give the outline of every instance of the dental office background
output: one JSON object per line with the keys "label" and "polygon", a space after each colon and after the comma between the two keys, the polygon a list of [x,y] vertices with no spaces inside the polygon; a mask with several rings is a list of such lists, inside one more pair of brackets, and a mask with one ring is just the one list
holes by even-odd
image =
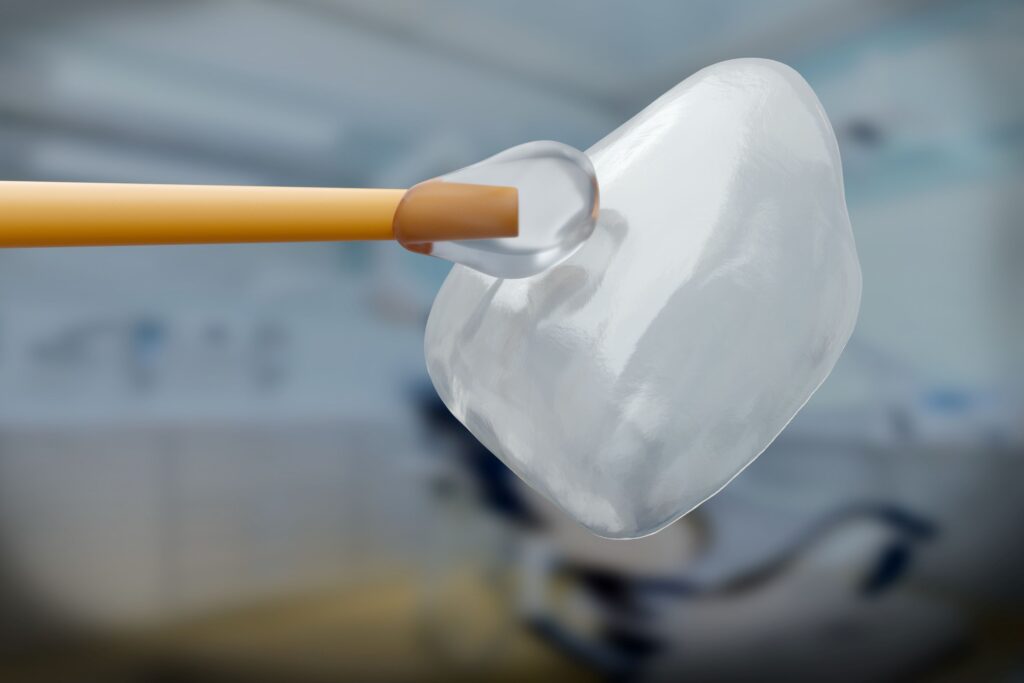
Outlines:
{"label": "dental office background", "polygon": [[163,2],[2,0],[0,4],[0,179],[404,187],[524,141],[551,138],[585,149],[685,76],[721,58],[759,56],[785,60],[811,81],[832,121],[842,150],[848,202],[865,278],[858,329],[834,373],[773,446],[721,494],[661,534],[636,542],[605,542],[576,527],[531,495],[449,418],[430,390],[421,350],[424,318],[449,265],[383,243],[17,250],[0,252],[0,678],[7,680],[392,680],[488,676],[694,680],[1019,680],[1024,674],[1024,427],[1021,382],[1024,371],[1024,4],[1007,0],[859,2],[854,0],[578,2],[272,0]]}

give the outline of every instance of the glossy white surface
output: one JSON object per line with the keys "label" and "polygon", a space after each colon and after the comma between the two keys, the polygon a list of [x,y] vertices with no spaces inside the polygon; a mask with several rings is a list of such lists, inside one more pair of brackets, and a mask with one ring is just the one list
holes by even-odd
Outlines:
{"label": "glossy white surface", "polygon": [[774,61],[747,59],[718,63],[691,76],[589,150],[601,187],[601,214],[593,237],[566,262],[536,277],[503,281],[456,265],[433,304],[424,345],[429,374],[446,405],[483,443],[532,486],[594,532],[612,538],[633,538],[657,531],[712,496],[764,450],[827,376],[853,330],[860,301],[861,277],[844,198],[840,160],[832,128],[813,91],[795,71]]}

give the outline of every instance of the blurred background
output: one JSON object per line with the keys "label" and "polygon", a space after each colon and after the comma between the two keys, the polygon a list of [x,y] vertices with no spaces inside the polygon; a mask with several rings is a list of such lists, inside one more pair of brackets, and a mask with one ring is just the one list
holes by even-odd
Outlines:
{"label": "blurred background", "polygon": [[687,75],[719,59],[757,55],[786,61],[811,81],[832,120],[843,154],[849,206],[864,272],[864,302],[854,338],[832,376],[774,445],[720,495],[662,533],[638,542],[611,542],[592,537],[530,494],[450,418],[429,387],[421,351],[424,320],[448,265],[384,243],[21,250],[0,252],[0,680],[21,681],[520,679],[1020,681],[1024,676],[1024,429],[1022,417],[1024,261],[1024,5],[1010,0],[589,1],[111,0],[0,0],[0,175],[2,179],[403,187],[525,141],[551,138],[585,149]]}

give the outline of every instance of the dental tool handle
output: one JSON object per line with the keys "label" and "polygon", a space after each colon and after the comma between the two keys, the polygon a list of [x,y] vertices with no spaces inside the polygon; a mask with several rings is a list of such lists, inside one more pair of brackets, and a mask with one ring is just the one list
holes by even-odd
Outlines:
{"label": "dental tool handle", "polygon": [[317,241],[393,239],[392,222],[395,211],[406,191],[399,189],[356,189],[22,182],[0,182],[0,247],[15,247]]}

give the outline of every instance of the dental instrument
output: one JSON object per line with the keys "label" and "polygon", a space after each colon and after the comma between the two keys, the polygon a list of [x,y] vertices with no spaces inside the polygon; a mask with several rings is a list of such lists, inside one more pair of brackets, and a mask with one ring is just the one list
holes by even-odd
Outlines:
{"label": "dental instrument", "polygon": [[474,165],[419,184],[409,190],[30,182],[0,182],[0,248],[265,242],[395,240],[411,251],[461,263],[497,277],[525,277],[547,269],[571,255],[592,233],[597,214],[597,183],[589,159],[579,151],[554,141],[523,144]]}
{"label": "dental instrument", "polygon": [[718,492],[765,450],[827,377],[853,331],[860,305],[861,273],[846,204],[838,145],[828,117],[808,83],[795,70],[771,60],[743,59],[714,64],[686,79],[585,152],[554,142],[530,142],[404,191],[29,184],[0,183],[0,246],[371,239],[395,239],[408,249],[456,262],[433,302],[423,341],[427,370],[441,400],[477,439],[522,479],[586,528],[606,538],[637,538],[661,530]]}

